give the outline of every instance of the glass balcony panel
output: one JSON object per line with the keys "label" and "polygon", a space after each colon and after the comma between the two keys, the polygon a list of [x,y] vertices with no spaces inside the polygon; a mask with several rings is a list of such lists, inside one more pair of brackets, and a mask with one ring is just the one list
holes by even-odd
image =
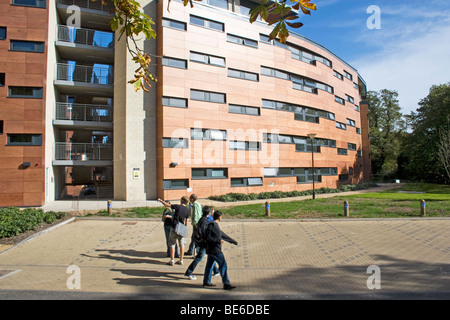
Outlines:
{"label": "glass balcony panel", "polygon": [[103,143],[75,143],[55,142],[55,160],[83,161],[88,161],[92,160],[97,161],[113,160],[113,145],[110,143],[101,144]]}

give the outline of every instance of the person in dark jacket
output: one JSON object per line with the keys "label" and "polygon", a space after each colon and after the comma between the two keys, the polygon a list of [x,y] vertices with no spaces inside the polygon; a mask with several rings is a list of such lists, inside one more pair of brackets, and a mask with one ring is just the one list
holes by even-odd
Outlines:
{"label": "person in dark jacket", "polygon": [[[208,220],[211,210],[211,206],[204,206],[202,209],[202,216],[199,220],[197,224],[197,228],[195,233],[192,238],[195,243],[196,248],[197,246],[197,255],[187,269],[184,276],[192,280],[197,280],[193,273],[198,263],[200,263],[206,253],[206,243],[204,239],[205,232],[209,222]],[[214,263],[213,274],[214,276],[220,274],[218,269]]]}
{"label": "person in dark jacket", "polygon": [[230,290],[235,288],[235,286],[231,285],[227,273],[227,264],[222,249],[222,244],[224,240],[235,245],[239,244],[236,241],[221,231],[219,224],[222,219],[222,213],[219,211],[214,211],[214,220],[208,224],[208,226],[205,232],[206,248],[206,252],[208,256],[207,262],[204,273],[203,284],[204,287],[211,287],[216,285],[211,283],[211,278],[214,264],[217,263],[219,267],[219,270],[225,290]]}

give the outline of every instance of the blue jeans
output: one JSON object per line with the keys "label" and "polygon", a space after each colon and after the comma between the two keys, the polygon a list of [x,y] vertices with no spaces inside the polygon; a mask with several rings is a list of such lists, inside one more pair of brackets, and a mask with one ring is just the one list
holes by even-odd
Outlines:
{"label": "blue jeans", "polygon": [[[197,254],[194,259],[192,263],[191,263],[186,271],[185,275],[190,276],[188,275],[192,275],[197,265],[203,258],[206,253],[206,248],[202,248],[198,246],[196,246]],[[214,274],[220,273],[219,272],[219,271],[215,264],[214,265],[213,270]]]}
{"label": "blue jeans", "polygon": [[[166,239],[167,252],[167,256],[170,257],[169,237],[171,227],[169,224],[168,226],[164,226],[164,231]],[[178,258],[179,256],[178,247],[179,246],[175,245],[175,257]]]}
{"label": "blue jeans", "polygon": [[208,254],[207,264],[206,265],[205,269],[203,282],[204,284],[209,283],[207,284],[211,283],[211,278],[213,269],[215,262],[218,264],[220,275],[221,275],[223,284],[230,284],[230,282],[227,273],[227,264],[224,256],[222,252],[218,254]]}

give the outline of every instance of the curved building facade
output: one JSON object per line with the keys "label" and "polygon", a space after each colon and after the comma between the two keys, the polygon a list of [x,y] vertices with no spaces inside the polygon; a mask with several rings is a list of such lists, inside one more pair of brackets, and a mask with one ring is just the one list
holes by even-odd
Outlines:
{"label": "curved building facade", "polygon": [[[355,69],[325,48],[292,32],[286,44],[268,40],[272,28],[259,21],[249,25],[247,13],[252,4],[235,1],[212,1],[208,4],[196,3],[194,8],[185,8],[180,2],[171,2],[170,11],[166,11],[167,1],[161,1],[158,5],[158,38],[157,55],[163,57],[158,65],[158,77],[156,111],[157,116],[158,194],[167,199],[175,199],[192,191],[200,197],[231,192],[254,193],[279,190],[284,191],[312,189],[313,169],[316,188],[326,187],[335,188],[342,184],[366,182],[370,176],[367,106],[361,103],[365,93],[364,81]],[[315,135],[314,140],[308,138],[309,133]]]}

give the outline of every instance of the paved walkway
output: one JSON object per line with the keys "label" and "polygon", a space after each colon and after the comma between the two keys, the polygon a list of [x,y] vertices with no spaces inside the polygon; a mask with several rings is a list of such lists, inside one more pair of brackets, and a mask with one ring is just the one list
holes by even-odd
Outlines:
{"label": "paved walkway", "polygon": [[[201,262],[195,271],[196,281],[187,280],[183,275],[192,258],[186,257],[183,265],[168,266],[166,257],[162,222],[155,220],[76,219],[0,253],[0,299],[29,298],[33,299],[62,298],[181,299],[335,299],[347,298],[368,299],[398,298],[405,299],[450,298],[450,219],[420,218],[416,219],[365,220],[349,219],[312,221],[288,220],[224,220],[221,224],[223,231],[238,241],[238,247],[224,242],[224,253],[228,263],[230,280],[238,287],[230,292],[222,290],[220,277],[214,277],[212,282],[218,285],[210,290],[201,286],[205,261]],[[369,277],[373,278],[380,274],[379,281],[367,284]],[[380,284],[380,289],[368,289],[376,284]],[[368,268],[373,265],[377,266],[374,273]]]}

